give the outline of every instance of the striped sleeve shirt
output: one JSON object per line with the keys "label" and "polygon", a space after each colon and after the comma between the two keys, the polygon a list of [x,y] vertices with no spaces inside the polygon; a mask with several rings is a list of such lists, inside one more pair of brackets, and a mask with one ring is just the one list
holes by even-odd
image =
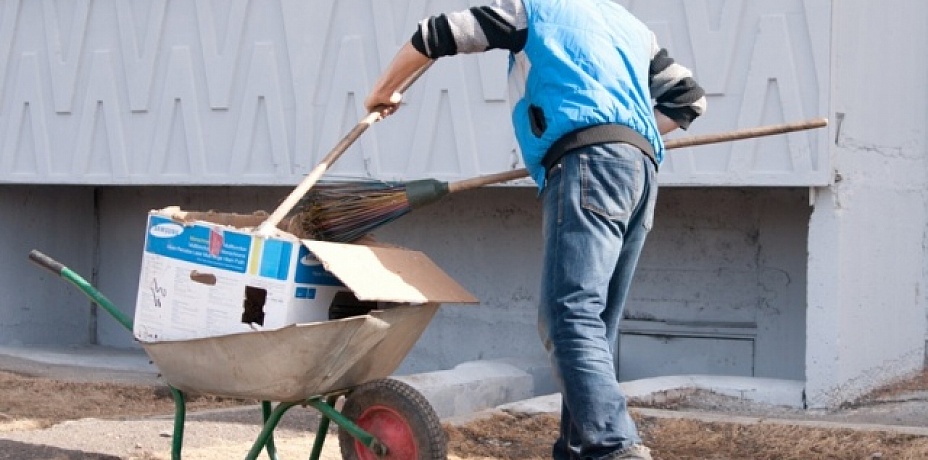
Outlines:
{"label": "striped sleeve shirt", "polygon": [[[495,49],[504,49],[516,54],[522,51],[527,39],[527,17],[522,0],[495,0],[491,5],[475,7],[466,10],[432,16],[421,21],[411,39],[411,43],[420,53],[433,59],[463,53],[475,53]],[[666,49],[661,48],[652,32],[651,59],[649,71],[649,83],[651,95],[656,109],[676,122],[681,128],[686,129],[692,121],[705,111],[706,101],[704,90],[698,85],[689,69],[675,62],[669,55]]]}

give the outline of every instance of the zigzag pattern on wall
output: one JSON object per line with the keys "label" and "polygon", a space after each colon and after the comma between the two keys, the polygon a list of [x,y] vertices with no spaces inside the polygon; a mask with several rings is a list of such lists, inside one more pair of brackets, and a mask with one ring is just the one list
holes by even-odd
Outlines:
{"label": "zigzag pattern on wall", "polygon": [[[479,2],[430,2],[423,0],[223,0],[152,0],[140,3],[115,0],[1,0],[0,15],[0,181],[20,183],[159,184],[296,184],[363,115],[363,100],[379,72],[408,37],[419,19],[447,7],[462,8]],[[677,59],[693,69],[710,94],[710,113],[693,126],[692,134],[701,134],[820,116],[827,106],[830,0],[759,2],[747,0],[632,0],[620,2],[645,19]],[[396,179],[433,177],[450,180],[512,168],[514,149],[505,84],[506,53],[493,52],[442,60],[408,92],[404,110],[363,135],[336,164],[331,174]],[[663,183],[691,185],[810,185],[827,183],[829,167],[824,133],[805,132],[769,139],[679,150],[670,154],[660,176]]]}

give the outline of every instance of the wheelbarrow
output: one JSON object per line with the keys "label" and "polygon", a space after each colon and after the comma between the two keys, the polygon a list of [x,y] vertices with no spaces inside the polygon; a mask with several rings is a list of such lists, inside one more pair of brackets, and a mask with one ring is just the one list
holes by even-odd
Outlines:
{"label": "wheelbarrow", "polygon": [[[256,459],[265,449],[269,458],[278,459],[273,434],[284,413],[296,406],[311,406],[322,414],[309,459],[319,459],[331,421],[338,425],[338,438],[342,456],[347,459],[446,459],[447,439],[436,413],[425,397],[411,386],[390,377],[436,312],[438,303],[402,306],[335,320],[293,325],[273,330],[250,332],[187,340],[140,343],[169,386],[175,406],[172,446],[172,460],[181,459],[186,411],[185,395],[189,393],[262,401],[263,427],[245,459]],[[43,253],[34,250],[28,255],[31,260],[71,283],[131,332],[134,322],[81,276]],[[334,407],[340,397],[346,398],[340,411]]]}

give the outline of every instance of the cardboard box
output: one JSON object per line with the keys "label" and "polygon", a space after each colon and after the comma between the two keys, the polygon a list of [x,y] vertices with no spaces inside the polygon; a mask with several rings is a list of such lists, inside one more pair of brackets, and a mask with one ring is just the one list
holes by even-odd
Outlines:
{"label": "cardboard box", "polygon": [[172,207],[149,213],[134,321],[134,336],[141,342],[177,341],[239,333],[278,329],[289,325],[327,321],[336,313],[341,316],[363,313],[370,309],[389,308],[405,304],[452,303],[476,303],[476,299],[420,252],[400,248],[301,240],[282,230],[276,237],[264,238],[250,231],[264,219],[261,215],[251,216],[217,213],[191,213]]}

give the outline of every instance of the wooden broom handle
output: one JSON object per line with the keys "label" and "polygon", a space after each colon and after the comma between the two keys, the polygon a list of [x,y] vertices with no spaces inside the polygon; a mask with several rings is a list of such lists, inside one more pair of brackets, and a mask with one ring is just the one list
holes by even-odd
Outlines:
{"label": "wooden broom handle", "polygon": [[[826,118],[816,118],[797,122],[763,126],[727,132],[674,139],[664,142],[667,150],[687,147],[747,139],[811,129],[827,126],[828,122]],[[522,178],[529,177],[526,169],[522,168],[453,182],[448,185],[449,193],[477,188],[488,185],[500,183]]]}
{"label": "wooden broom handle", "polygon": [[781,134],[798,131],[819,128],[827,126],[828,122],[826,118],[815,118],[803,121],[788,123],[762,126],[758,127],[713,134],[680,138],[665,141],[665,149],[672,149],[738,140]]}
{"label": "wooden broom handle", "polygon": [[524,168],[497,173],[490,174],[449,183],[448,188],[449,193],[477,188],[487,185],[507,182],[513,180],[528,177],[528,171]]}
{"label": "wooden broom handle", "polygon": [[[260,236],[269,237],[276,233],[278,224],[282,221],[338,158],[373,124],[382,118],[381,112],[376,110],[371,112],[355,125],[301,182],[263,223],[259,225],[256,231]],[[403,93],[423,74],[430,68],[435,60],[430,60],[402,83],[396,92]]]}

